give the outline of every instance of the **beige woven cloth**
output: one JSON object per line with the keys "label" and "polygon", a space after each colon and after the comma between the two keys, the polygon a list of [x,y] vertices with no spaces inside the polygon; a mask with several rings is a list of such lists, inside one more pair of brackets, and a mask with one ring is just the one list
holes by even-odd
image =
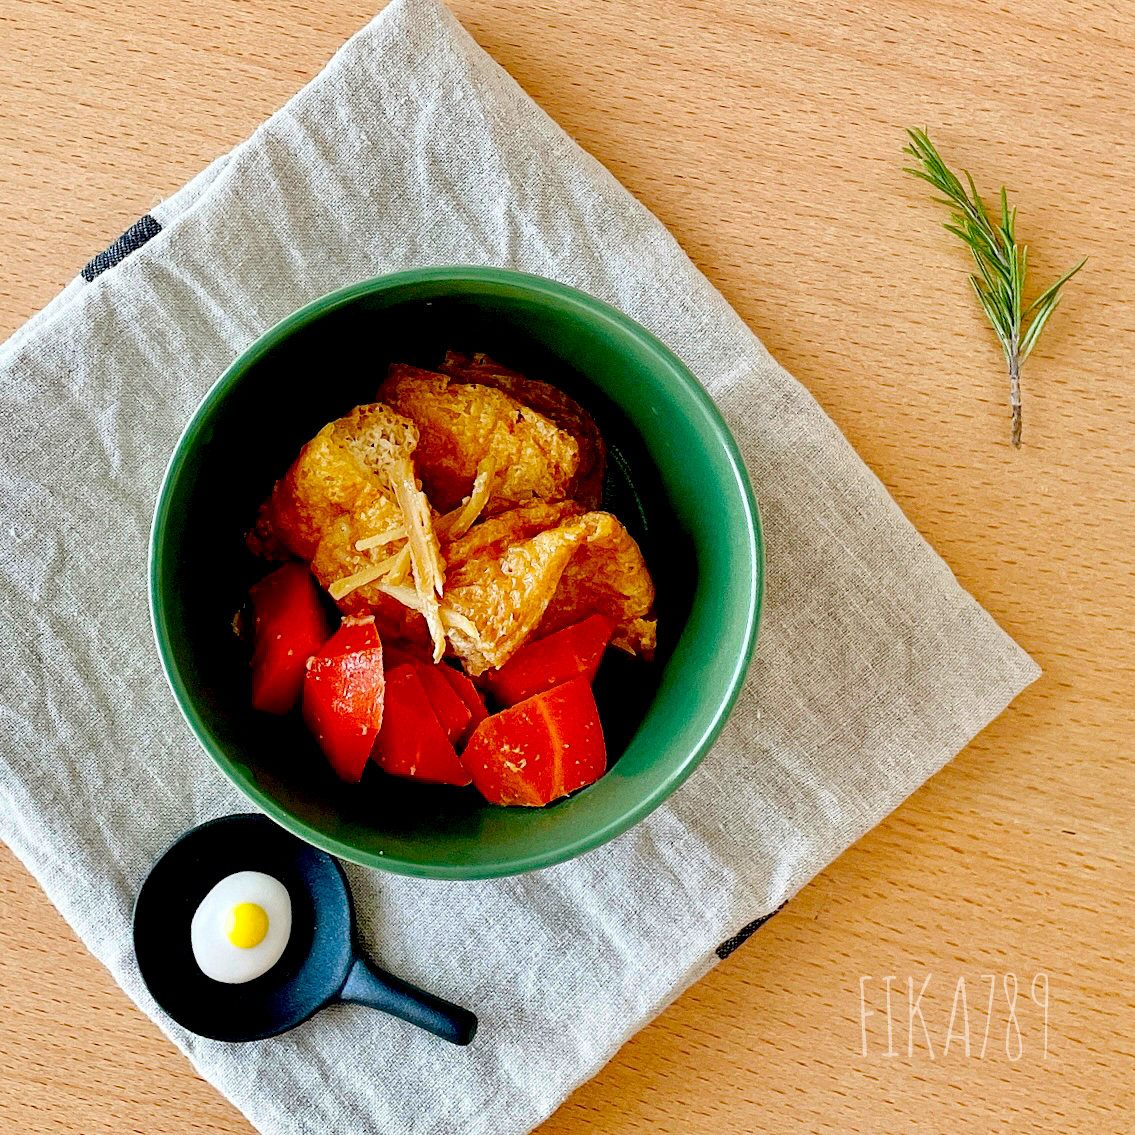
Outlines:
{"label": "beige woven cloth", "polygon": [[[162,231],[91,283],[77,281],[0,351],[0,624],[6,675],[0,700],[0,832],[122,987],[171,1034],[200,1071],[266,1133],[520,1133],[532,1127],[714,961],[717,944],[780,905],[953,756],[1039,672],[960,586],[805,390],[774,361],[653,216],[553,124],[435,0],[395,0],[278,114],[153,213]],[[147,867],[187,827],[246,805],[199,749],[165,688],[151,641],[144,587],[148,527],[159,479],[180,430],[210,383],[253,338],[301,304],[344,284],[408,266],[460,262],[500,265],[557,278],[614,304],[647,326],[680,355],[717,401],[740,441],[762,510],[768,545],[768,593],[758,654],[739,704],[717,747],[671,801],[618,840],[573,862],[525,876],[472,884],[415,881],[352,867],[365,944],[390,969],[479,1011],[478,1040],[464,1051],[361,1007],[337,1006],[284,1037],[239,1047],[198,1040],[171,1026],[148,998],[130,953],[130,908]]]}

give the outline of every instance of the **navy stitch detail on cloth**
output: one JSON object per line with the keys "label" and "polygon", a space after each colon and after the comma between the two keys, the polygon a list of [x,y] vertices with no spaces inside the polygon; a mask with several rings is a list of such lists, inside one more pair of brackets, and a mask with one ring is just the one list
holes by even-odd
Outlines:
{"label": "navy stitch detail on cloth", "polygon": [[148,213],[138,220],[110,245],[87,263],[81,271],[81,276],[89,283],[106,270],[115,266],[161,231],[161,225]]}
{"label": "navy stitch detail on cloth", "polygon": [[782,903],[776,910],[749,923],[736,934],[719,945],[715,951],[719,959],[724,960],[733,952],[746,942],[759,928],[787,905]]}

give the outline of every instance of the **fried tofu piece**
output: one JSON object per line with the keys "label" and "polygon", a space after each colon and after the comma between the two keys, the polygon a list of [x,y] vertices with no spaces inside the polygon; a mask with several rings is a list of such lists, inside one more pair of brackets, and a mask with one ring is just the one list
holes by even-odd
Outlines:
{"label": "fried tofu piece", "polygon": [[[341,514],[325,528],[310,565],[312,572],[321,585],[329,591],[343,614],[373,615],[383,641],[391,640],[411,648],[423,659],[436,653],[427,621],[418,609],[419,601],[412,580],[412,566],[407,539],[401,538],[374,548],[361,550],[356,547],[378,528],[374,516]],[[407,606],[383,589],[393,587],[410,591],[412,606]]]}
{"label": "fried tofu piece", "polygon": [[513,544],[530,539],[540,533],[582,513],[582,509],[573,501],[551,502],[536,500],[490,517],[472,528],[460,539],[444,539],[445,556],[451,565],[448,581],[451,587],[467,578],[471,566],[482,560],[500,558]]}
{"label": "fried tofu piece", "polygon": [[[607,614],[617,623],[616,638],[623,649],[650,657],[654,648],[653,587],[639,548],[619,522],[607,512],[583,512],[575,502],[535,502],[488,519],[460,539],[444,544],[449,573],[441,611],[452,647],[472,676],[504,664],[538,627],[545,628],[549,614],[554,617],[548,631],[597,613]],[[579,569],[573,565],[582,556]]]}
{"label": "fried tofu piece", "polygon": [[449,580],[442,605],[450,643],[472,676],[503,664],[520,647],[538,625],[566,567],[585,536],[586,526],[577,515],[551,527],[542,527],[529,536],[527,528],[520,525],[510,534],[486,541],[478,529],[494,523],[494,517],[472,530],[463,540],[477,537],[477,546],[469,550],[449,545],[456,567]]}
{"label": "fried tofu piece", "polygon": [[527,407],[543,415],[575,440],[579,451],[579,465],[564,494],[589,510],[597,509],[601,503],[606,454],[606,447],[598,427],[590,414],[581,406],[557,387],[503,366],[481,352],[470,356],[449,350],[440,369],[457,383],[482,385],[505,392]]}
{"label": "fried tofu piece", "polygon": [[472,495],[479,474],[487,478],[485,512],[490,514],[534,498],[565,500],[579,465],[579,447],[572,435],[507,393],[482,385],[455,382],[447,375],[393,363],[376,397],[416,424],[421,435],[414,457],[427,495],[438,512],[447,513],[457,509]]}
{"label": "fried tofu piece", "polygon": [[567,565],[538,629],[540,637],[579,621],[593,614],[604,614],[616,624],[611,646],[649,660],[653,658],[657,637],[657,620],[654,613],[655,587],[638,544],[613,515],[605,512],[587,513],[591,526],[588,536]]}
{"label": "fried tofu piece", "polygon": [[403,535],[380,546],[359,548],[378,531],[403,532],[400,512],[395,502],[384,499],[385,508],[368,510],[354,514],[340,514],[324,528],[310,565],[313,574],[346,614],[366,614],[369,605],[378,604],[381,594],[379,582],[402,584],[409,582],[412,569],[408,541]]}
{"label": "fried tofu piece", "polygon": [[[310,562],[314,574],[346,611],[358,611],[362,602],[375,609],[390,606],[380,597],[383,586],[412,586],[417,598],[416,608],[428,627],[437,660],[446,646],[438,602],[444,586],[444,568],[428,502],[416,480],[413,457],[420,436],[413,422],[380,403],[358,406],[347,415],[326,425],[303,449],[262,506],[247,543],[253,552],[272,557],[282,550]],[[363,597],[349,598],[366,587]]]}
{"label": "fried tofu piece", "polygon": [[300,556],[345,613],[373,613],[383,637],[439,661],[447,645],[474,675],[503,664],[534,632],[541,635],[600,612],[617,624],[612,645],[650,658],[655,646],[654,588],[637,544],[613,515],[588,509],[602,489],[603,442],[589,415],[555,389],[499,367],[488,357],[448,355],[447,362],[460,377],[393,365],[378,395],[387,401],[361,406],[323,428],[303,449],[261,508],[247,542],[253,552],[271,557]]}
{"label": "fried tofu piece", "polygon": [[[303,448],[260,509],[248,541],[250,550],[267,558],[286,558],[289,554],[311,562],[325,527],[338,515],[391,507],[388,528],[398,515],[393,495],[368,465],[364,456],[367,434],[383,439],[394,458],[409,457],[417,443],[417,430],[413,423],[376,404],[358,407],[343,418],[327,424]],[[375,453],[383,444],[377,439],[369,448]]]}

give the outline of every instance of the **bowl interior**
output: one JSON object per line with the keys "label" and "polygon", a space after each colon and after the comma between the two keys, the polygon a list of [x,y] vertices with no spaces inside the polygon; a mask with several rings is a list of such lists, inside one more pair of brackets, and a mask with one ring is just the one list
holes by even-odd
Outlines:
{"label": "bowl interior", "polygon": [[[711,742],[733,703],[752,650],[760,597],[760,546],[755,507],[735,446],[710,401],[669,352],[629,320],[578,292],[538,279],[488,269],[409,272],[345,290],[300,311],[258,341],[214,387],[188,426],[172,459],[155,515],[151,565],[151,600],[159,650],[181,708],[207,750],[236,784],[285,827],[336,855],[406,873],[459,878],[504,874],[558,862],[607,840],[646,814],[684,779]],[[390,361],[436,366],[447,348],[486,352],[506,365],[559,386],[591,411],[610,447],[604,505],[617,515],[641,544],[658,589],[659,651],[655,664],[641,664],[610,651],[595,685],[613,767],[596,785],[542,810],[488,806],[473,790],[427,787],[369,772],[360,786],[344,786],[331,773],[297,715],[277,719],[250,709],[247,652],[230,627],[251,583],[267,570],[242,543],[257,507],[300,448],[324,423],[373,398]]]}

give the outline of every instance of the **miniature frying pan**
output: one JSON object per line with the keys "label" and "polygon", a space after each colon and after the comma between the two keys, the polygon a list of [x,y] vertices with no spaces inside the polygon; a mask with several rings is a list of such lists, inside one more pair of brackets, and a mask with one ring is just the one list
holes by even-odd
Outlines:
{"label": "miniature frying pan", "polygon": [[[183,1027],[205,1037],[232,1042],[260,1039],[291,1029],[334,1001],[354,1002],[376,1008],[461,1046],[472,1041],[477,1025],[475,1014],[423,991],[372,965],[358,952],[350,893],[341,867],[331,856],[297,839],[261,814],[238,814],[211,821],[188,832],[159,859],[144,882],[134,907],[134,946],[142,977],[158,1004]],[[245,870],[262,872],[278,880],[287,889],[292,909],[291,933],[281,958],[266,973],[242,984],[226,984],[206,976],[195,961],[190,938],[191,919],[205,895],[224,877]]]}

